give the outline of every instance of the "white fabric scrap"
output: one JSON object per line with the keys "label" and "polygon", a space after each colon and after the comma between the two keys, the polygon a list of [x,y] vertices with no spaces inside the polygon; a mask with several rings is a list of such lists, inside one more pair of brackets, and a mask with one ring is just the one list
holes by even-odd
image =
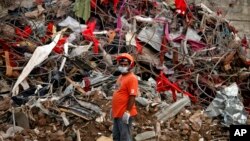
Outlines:
{"label": "white fabric scrap", "polygon": [[56,45],[60,38],[61,34],[61,31],[54,39],[50,44],[42,46],[38,46],[34,52],[32,56],[27,64],[24,68],[21,74],[18,78],[12,90],[12,96],[16,96],[19,92],[19,88],[18,86],[30,73],[34,68],[35,67],[41,63],[46,59],[47,59],[49,54],[50,54],[52,50]]}
{"label": "white fabric scrap", "polygon": [[65,19],[65,20],[59,23],[58,25],[64,27],[68,27],[73,31],[79,33],[83,30],[87,28],[87,26],[79,23],[78,21],[69,16]]}
{"label": "white fabric scrap", "polygon": [[74,47],[76,48],[72,50],[69,56],[72,57],[78,56],[85,52],[87,52],[90,48],[92,46],[93,42],[89,42],[91,43],[88,45],[80,46],[76,46],[70,43],[69,46]]}
{"label": "white fabric scrap", "polygon": [[25,80],[21,82],[21,84],[23,88],[23,90],[26,90],[31,87],[29,85],[27,81],[28,80]]}
{"label": "white fabric scrap", "polygon": [[[67,40],[66,43],[64,45],[64,52],[65,56],[68,56],[68,49],[69,43]],[[61,64],[59,71],[63,71],[62,70],[65,64],[67,58],[65,57],[64,57]]]}
{"label": "white fabric scrap", "polygon": [[135,33],[129,32],[127,32],[126,36],[125,34],[126,41],[126,45],[131,45],[136,46],[136,42],[135,37],[136,36]]}

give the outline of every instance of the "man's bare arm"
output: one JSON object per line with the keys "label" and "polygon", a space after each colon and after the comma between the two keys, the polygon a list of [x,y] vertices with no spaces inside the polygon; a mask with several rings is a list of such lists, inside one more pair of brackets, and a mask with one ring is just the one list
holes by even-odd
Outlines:
{"label": "man's bare arm", "polygon": [[135,96],[134,95],[130,95],[129,98],[128,102],[127,111],[131,111],[133,104],[134,106],[135,100]]}

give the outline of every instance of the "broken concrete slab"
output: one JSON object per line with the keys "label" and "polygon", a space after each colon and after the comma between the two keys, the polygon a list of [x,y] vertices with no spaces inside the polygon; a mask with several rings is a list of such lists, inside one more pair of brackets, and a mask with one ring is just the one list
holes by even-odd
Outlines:
{"label": "broken concrete slab", "polygon": [[155,131],[147,131],[136,135],[135,138],[136,141],[141,141],[149,139],[155,137],[156,135]]}
{"label": "broken concrete slab", "polygon": [[147,106],[151,103],[153,102],[145,98],[141,97],[136,97],[136,101],[142,105],[145,106]]}
{"label": "broken concrete slab", "polygon": [[14,118],[17,126],[19,126],[25,129],[30,129],[29,119],[27,118],[29,117],[25,116],[27,115],[22,112],[17,112],[14,114]]}
{"label": "broken concrete slab", "polygon": [[[249,110],[248,91],[247,92],[249,71],[246,57],[249,57],[248,43],[240,38],[231,25],[224,17],[203,5],[189,2],[185,4],[191,9],[186,9],[190,13],[178,14],[178,4],[174,1],[130,1],[132,4],[116,5],[109,1],[89,1],[84,9],[87,15],[84,19],[75,17],[72,7],[80,1],[69,0],[45,0],[29,0],[20,5],[17,4],[8,8],[11,4],[8,0],[0,1],[3,17],[1,19],[5,25],[4,30],[0,29],[0,76],[1,80],[6,80],[7,91],[3,91],[4,96],[8,95],[14,84],[28,63],[29,67],[29,59],[34,55],[37,48],[51,42],[57,31],[63,27],[70,27],[62,35],[65,42],[60,39],[47,58],[35,66],[22,82],[17,81],[23,86],[17,94],[21,104],[14,105],[27,109],[31,128],[35,128],[16,136],[14,140],[28,139],[47,140],[52,135],[54,139],[63,140],[67,139],[76,140],[95,140],[101,135],[110,136],[111,123],[105,122],[110,108],[110,101],[114,90],[112,86],[118,75],[116,57],[121,52],[129,52],[135,57],[136,66],[134,70],[140,81],[140,96],[137,100],[139,117],[135,121],[135,134],[150,130],[154,130],[156,117],[152,117],[157,111],[163,121],[156,126],[156,138],[165,140],[169,139],[176,140],[190,140],[192,132],[196,132],[206,139],[211,140],[224,134],[224,130],[219,130],[222,125],[210,120],[204,120],[202,114],[197,116],[193,105],[184,112],[178,109],[184,106],[186,101],[171,108],[174,104],[168,99],[175,94],[177,103],[182,96],[184,91],[190,92],[189,94],[196,98],[199,106],[209,105],[216,95],[216,91],[220,86],[230,84],[232,80],[237,80],[240,92],[244,96],[240,100],[244,105],[239,107]],[[162,86],[167,89],[160,92],[155,89],[159,82],[155,80],[161,71],[165,72],[163,76],[169,79],[171,86],[182,91],[177,94],[167,84]],[[0,127],[8,128],[3,123],[9,123],[10,109],[2,106]],[[29,18],[22,16],[36,9],[37,5],[43,5]],[[87,37],[81,34],[88,28],[91,33]],[[67,133],[55,133],[59,129],[66,129]],[[73,94],[82,103],[68,97]],[[197,73],[201,75],[203,79],[196,77]],[[18,101],[12,97],[14,104]],[[27,94],[23,100],[23,93]],[[164,108],[170,110],[165,113]],[[39,62],[39,57],[34,62]],[[242,56],[244,59],[236,59]],[[114,11],[122,9],[125,11]],[[32,91],[27,90],[34,87]],[[96,52],[97,48],[101,52]]]}
{"label": "broken concrete slab", "polygon": [[202,119],[201,119],[203,115],[203,112],[197,112],[193,114],[189,119],[191,122],[192,123],[191,126],[193,129],[193,130],[198,132],[201,128],[202,124]]}
{"label": "broken concrete slab", "polygon": [[103,136],[99,137],[96,141],[113,141],[113,139],[109,137]]}
{"label": "broken concrete slab", "polygon": [[164,108],[156,113],[155,115],[159,121],[164,122],[168,119],[176,115],[176,113],[177,115],[179,111],[186,106],[190,104],[190,100],[189,97],[183,97],[183,98],[177,101],[168,107],[165,108],[167,109]]}

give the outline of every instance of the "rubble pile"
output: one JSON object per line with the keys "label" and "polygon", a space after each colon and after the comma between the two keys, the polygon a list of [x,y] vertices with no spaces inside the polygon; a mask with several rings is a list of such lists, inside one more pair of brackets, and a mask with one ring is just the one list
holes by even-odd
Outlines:
{"label": "rubble pile", "polygon": [[227,140],[229,135],[229,131],[228,133],[227,130],[222,128],[219,123],[218,120],[213,120],[210,118],[204,115],[204,113],[200,110],[192,110],[192,114],[189,110],[185,110],[179,114],[176,118],[172,119],[170,119],[170,122],[168,126],[164,126],[168,128],[162,129],[162,135],[160,136],[160,140],[187,140],[191,141],[202,140],[219,140],[217,139],[223,140]]}
{"label": "rubble pile", "polygon": [[1,140],[56,140],[60,141],[81,140],[95,140],[99,141],[110,140],[112,125],[110,114],[111,101],[115,82],[118,75],[116,57],[119,53],[126,52],[132,54],[136,61],[135,73],[139,79],[140,95],[136,98],[139,114],[135,120],[134,131],[133,135],[135,140],[187,140],[194,141],[202,139],[207,140],[225,140],[229,139],[228,127],[233,124],[247,124],[250,101],[249,95],[250,55],[249,41],[246,36],[240,38],[237,31],[223,15],[220,11],[213,11],[202,3],[194,3],[183,0],[140,0],[136,1],[118,0],[111,1],[107,0],[15,0],[11,3],[7,0],[2,0],[0,4],[1,14],[0,33],[0,114]]}

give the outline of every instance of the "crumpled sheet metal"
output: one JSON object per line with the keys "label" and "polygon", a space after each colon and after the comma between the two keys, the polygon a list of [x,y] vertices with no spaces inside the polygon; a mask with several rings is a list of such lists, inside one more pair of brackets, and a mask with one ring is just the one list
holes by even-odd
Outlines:
{"label": "crumpled sheet metal", "polygon": [[238,87],[236,83],[234,83],[229,86],[225,88],[220,91],[217,91],[217,94],[213,101],[211,103],[206,110],[207,115],[211,117],[215,117],[221,115],[223,116],[225,126],[229,126],[232,124],[246,124],[247,118],[247,112],[246,112],[242,103],[239,98],[238,93]]}
{"label": "crumpled sheet metal", "polygon": [[62,97],[58,103],[57,105],[59,106],[59,110],[64,112],[72,114],[80,117],[86,120],[90,120],[96,118],[96,117],[101,115],[102,114],[102,110],[99,106],[89,102],[77,99],[75,96],[71,95],[65,95],[65,97]]}
{"label": "crumpled sheet metal", "polygon": [[161,25],[155,25],[151,27],[146,27],[142,29],[140,33],[138,35],[138,39],[144,42],[149,44],[155,49],[158,51],[160,51],[161,47],[162,38],[163,32],[163,26]]}

